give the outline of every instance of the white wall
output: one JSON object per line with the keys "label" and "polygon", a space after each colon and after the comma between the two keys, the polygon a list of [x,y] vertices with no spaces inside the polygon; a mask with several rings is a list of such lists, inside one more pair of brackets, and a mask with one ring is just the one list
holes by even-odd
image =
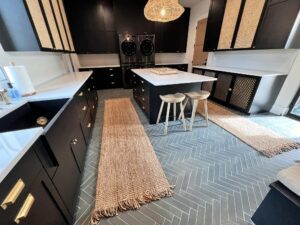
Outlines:
{"label": "white wall", "polygon": [[209,0],[201,0],[196,4],[194,4],[191,8],[190,20],[189,27],[188,38],[187,47],[187,51],[185,57],[185,61],[189,63],[189,70],[191,71],[193,57],[195,40],[196,36],[196,29],[198,21],[202,19],[207,17],[208,15],[209,10],[210,2]]}
{"label": "white wall", "polygon": [[0,66],[4,66],[9,65],[9,62],[13,61],[17,65],[23,65],[26,67],[29,74],[34,85],[36,86],[47,81],[52,79],[65,73],[68,71],[68,66],[66,61],[66,57],[63,57],[63,54],[59,53],[41,52],[5,52],[0,43]]}

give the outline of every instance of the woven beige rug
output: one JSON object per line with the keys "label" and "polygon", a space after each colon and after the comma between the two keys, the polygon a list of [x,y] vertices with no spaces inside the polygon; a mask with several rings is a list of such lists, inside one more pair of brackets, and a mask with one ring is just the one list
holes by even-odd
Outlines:
{"label": "woven beige rug", "polygon": [[117,99],[105,100],[104,116],[104,120],[98,178],[97,183],[95,208],[92,215],[91,224],[97,224],[101,217],[107,217],[116,215],[118,211],[122,211],[132,209],[138,209],[141,205],[164,197],[168,197],[172,195],[171,187],[167,180],[151,144],[134,108],[129,98],[121,98]]}
{"label": "woven beige rug", "polygon": [[[252,147],[259,152],[268,157],[272,157],[280,153],[300,148],[300,144],[278,134],[269,129],[262,126],[242,116],[236,114],[228,110],[224,107],[218,105],[208,101],[208,107],[209,119],[241,140]],[[203,115],[203,107],[199,107],[198,112]]]}

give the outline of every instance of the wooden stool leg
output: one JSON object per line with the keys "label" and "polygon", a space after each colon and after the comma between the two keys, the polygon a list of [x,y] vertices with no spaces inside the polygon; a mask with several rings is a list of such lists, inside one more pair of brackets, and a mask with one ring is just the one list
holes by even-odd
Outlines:
{"label": "wooden stool leg", "polygon": [[192,129],[196,113],[198,105],[198,101],[200,101],[196,99],[194,100],[193,101],[193,106],[191,119],[190,124],[189,130],[192,131]]}
{"label": "wooden stool leg", "polygon": [[186,130],[185,115],[184,114],[184,107],[181,101],[180,103],[180,107],[182,118],[183,127],[186,132]]}
{"label": "wooden stool leg", "polygon": [[206,125],[209,126],[208,119],[208,108],[207,99],[205,99],[204,103],[205,113]]}
{"label": "wooden stool leg", "polygon": [[167,135],[168,125],[169,116],[170,110],[170,104],[172,103],[167,103],[167,108],[166,119],[165,123],[164,134]]}
{"label": "wooden stool leg", "polygon": [[174,121],[176,121],[176,103],[174,103],[173,106],[173,111]]}
{"label": "wooden stool leg", "polygon": [[184,99],[183,107],[183,111],[181,111],[179,116],[178,119],[179,121],[181,119],[182,115],[183,113],[184,115],[184,111],[189,100],[190,99],[186,97],[185,101]]}
{"label": "wooden stool leg", "polygon": [[160,121],[160,120],[163,108],[164,104],[164,101],[162,101],[159,112],[158,117],[156,123],[157,125]]}

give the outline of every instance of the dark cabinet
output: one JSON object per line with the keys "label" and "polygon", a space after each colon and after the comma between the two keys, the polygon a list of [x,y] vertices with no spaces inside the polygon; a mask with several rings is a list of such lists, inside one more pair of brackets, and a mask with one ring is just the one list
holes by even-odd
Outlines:
{"label": "dark cabinet", "polygon": [[133,91],[133,96],[139,106],[141,107],[145,114],[149,117],[150,113],[149,102],[149,94],[150,84],[146,81],[137,75],[133,73],[132,72]]}
{"label": "dark cabinet", "polygon": [[263,16],[253,44],[256,49],[279,49],[284,48],[287,42],[288,38],[298,14],[300,9],[300,0],[269,0],[267,3],[264,14]]}
{"label": "dark cabinet", "polygon": [[198,74],[217,78],[217,81],[213,83],[208,82],[203,83],[201,89],[211,92],[210,99],[215,101],[221,104],[249,114],[263,112],[268,112],[273,105],[286,78],[286,75],[271,76],[265,75],[259,76],[235,73],[232,73],[214,70],[207,69],[193,68],[193,72]]}
{"label": "dark cabinet", "polygon": [[[0,184],[1,191],[0,196],[1,205],[0,216],[0,224],[12,224],[37,225],[41,224],[50,225],[56,224],[63,225],[71,224],[70,220],[66,219],[65,214],[66,210],[59,195],[41,164],[36,154],[39,148],[35,145],[30,149],[26,153],[14,168]],[[16,200],[13,203],[6,205],[2,203],[12,197]],[[26,208],[29,212],[22,216],[18,213],[22,210]]]}
{"label": "dark cabinet", "polygon": [[208,18],[207,22],[207,26],[205,36],[205,38],[203,50],[206,51],[213,51],[217,50],[222,24],[224,13],[225,12],[226,0],[211,0]]}
{"label": "dark cabinet", "polygon": [[116,32],[115,27],[115,20],[114,7],[113,0],[98,0],[86,1],[84,2],[80,0],[65,0],[66,12],[69,20],[71,32],[72,33],[77,53],[118,53],[118,41]]}
{"label": "dark cabinet", "polygon": [[88,68],[80,69],[80,71],[94,70],[93,71],[93,83],[94,87],[96,90],[105,89],[119,88],[123,87],[122,77],[121,72],[121,68],[119,67],[109,67],[105,68]]}
{"label": "dark cabinet", "polygon": [[175,53],[186,52],[187,41],[189,24],[190,10],[190,8],[185,8],[185,10],[182,16],[178,19],[177,20],[166,23],[155,22],[155,42],[156,52],[161,53]]}

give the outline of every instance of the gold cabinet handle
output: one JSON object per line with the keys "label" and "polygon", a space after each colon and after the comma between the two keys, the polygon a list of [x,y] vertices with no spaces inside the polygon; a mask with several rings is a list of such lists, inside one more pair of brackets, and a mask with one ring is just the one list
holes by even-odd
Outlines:
{"label": "gold cabinet handle", "polygon": [[93,104],[92,108],[95,109],[95,106]]}
{"label": "gold cabinet handle", "polygon": [[87,109],[87,107],[85,106],[81,109],[84,111],[88,110]]}
{"label": "gold cabinet handle", "polygon": [[88,88],[89,93],[91,90],[91,88]]}
{"label": "gold cabinet handle", "polygon": [[90,128],[91,127],[91,123],[89,123],[87,127]]}
{"label": "gold cabinet handle", "polygon": [[83,97],[83,92],[81,92],[77,95],[81,97],[82,95]]}
{"label": "gold cabinet handle", "polygon": [[232,90],[232,88],[229,88],[228,91],[231,92]]}
{"label": "gold cabinet handle", "polygon": [[114,74],[110,74],[110,77],[114,77]]}
{"label": "gold cabinet handle", "polygon": [[143,84],[144,82],[142,79],[141,83]]}
{"label": "gold cabinet handle", "polygon": [[1,204],[1,208],[4,210],[10,205],[14,204],[17,199],[21,193],[25,186],[25,183],[21,180],[23,179],[19,179]]}
{"label": "gold cabinet handle", "polygon": [[28,194],[28,195],[22,206],[17,215],[15,218],[14,222],[17,224],[19,224],[21,221],[22,220],[26,218],[35,200],[35,199],[32,194]]}

